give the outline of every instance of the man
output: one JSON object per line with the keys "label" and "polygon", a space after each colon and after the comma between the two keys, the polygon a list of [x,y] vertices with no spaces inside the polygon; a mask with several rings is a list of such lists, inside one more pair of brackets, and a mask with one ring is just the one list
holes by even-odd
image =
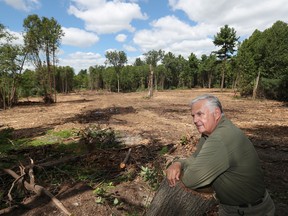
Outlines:
{"label": "man", "polygon": [[179,180],[187,187],[194,190],[205,187],[212,187],[219,202],[219,215],[223,216],[244,215],[262,216],[267,215],[274,215],[275,207],[273,202],[269,194],[265,188],[263,176],[258,156],[252,144],[242,131],[238,128],[229,120],[225,117],[221,104],[217,97],[210,95],[202,95],[191,101],[191,112],[194,123],[202,137],[196,145],[197,149],[190,158],[177,160],[169,166],[166,172],[167,179],[171,187],[175,186]]}

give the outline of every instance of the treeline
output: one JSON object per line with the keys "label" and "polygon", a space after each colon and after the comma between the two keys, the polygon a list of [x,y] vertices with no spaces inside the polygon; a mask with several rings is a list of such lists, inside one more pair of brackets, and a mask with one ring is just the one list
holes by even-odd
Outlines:
{"label": "treeline", "polygon": [[[271,27],[262,32],[256,29],[251,36],[240,43],[235,30],[226,25],[214,36],[214,43],[220,49],[208,55],[203,55],[199,58],[192,52],[187,59],[182,56],[160,50],[152,50],[144,54],[144,59],[137,58],[133,65],[128,65],[125,51],[115,51],[107,52],[105,65],[97,65],[81,70],[77,75],[71,66],[62,67],[56,65],[57,59],[56,52],[64,35],[59,24],[54,19],[40,18],[36,15],[30,15],[24,21],[24,46],[15,46],[10,42],[13,38],[1,23],[0,26],[0,83],[0,106],[5,109],[17,103],[19,97],[43,96],[45,103],[57,102],[57,93],[68,93],[78,89],[102,90],[127,92],[148,90],[152,88],[158,90],[182,88],[232,88],[243,96],[261,97],[278,100],[288,101],[288,28],[287,23],[280,21],[275,22]],[[23,70],[23,65],[26,60],[34,64],[35,70]],[[43,59],[39,53],[45,54]]]}

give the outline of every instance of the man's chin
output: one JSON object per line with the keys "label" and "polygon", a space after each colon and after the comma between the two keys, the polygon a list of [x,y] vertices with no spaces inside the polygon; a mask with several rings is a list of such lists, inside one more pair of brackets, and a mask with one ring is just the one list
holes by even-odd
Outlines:
{"label": "man's chin", "polygon": [[206,131],[201,127],[197,127],[198,132],[202,134],[203,133]]}

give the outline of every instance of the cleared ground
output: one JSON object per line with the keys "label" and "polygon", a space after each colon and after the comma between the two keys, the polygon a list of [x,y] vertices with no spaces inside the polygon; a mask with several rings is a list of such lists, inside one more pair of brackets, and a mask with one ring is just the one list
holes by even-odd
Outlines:
{"label": "cleared ground", "polygon": [[[14,127],[16,137],[35,137],[40,136],[48,130],[60,131],[73,128],[78,130],[90,124],[99,124],[104,127],[109,127],[121,132],[123,139],[127,145],[167,145],[172,144],[178,147],[172,156],[189,154],[192,148],[179,144],[184,137],[197,140],[199,135],[192,123],[189,107],[189,103],[195,96],[205,93],[210,93],[218,96],[222,103],[226,115],[247,134],[254,144],[262,162],[267,187],[275,201],[277,215],[288,215],[288,107],[286,103],[268,100],[254,100],[236,97],[233,91],[220,92],[216,89],[194,89],[190,90],[182,90],[155,92],[153,98],[147,99],[147,92],[128,93],[84,92],[57,96],[57,103],[48,106],[41,103],[40,99],[31,99],[34,103],[26,103],[8,110],[0,111],[0,126]],[[77,184],[65,189],[67,195],[68,191],[73,195],[60,197],[64,205],[76,215],[110,215],[114,210],[108,206],[96,204],[90,189],[84,185]],[[116,186],[117,193],[137,206],[145,205],[142,197],[146,198],[146,204],[151,196],[146,184],[137,178],[128,183],[122,183]],[[36,215],[44,211],[45,215],[54,215],[57,210],[48,204],[29,211],[21,215]],[[107,154],[103,159],[107,159]],[[62,215],[58,211],[57,215]],[[126,211],[122,209],[122,213]]]}

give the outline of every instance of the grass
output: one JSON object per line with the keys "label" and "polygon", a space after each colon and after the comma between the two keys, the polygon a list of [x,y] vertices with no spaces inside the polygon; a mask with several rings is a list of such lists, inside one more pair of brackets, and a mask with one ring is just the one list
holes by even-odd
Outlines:
{"label": "grass", "polygon": [[75,133],[73,130],[69,130],[57,131],[49,130],[45,135],[32,140],[26,144],[28,145],[26,146],[38,146],[50,144],[62,144],[64,140],[68,138],[73,137]]}

